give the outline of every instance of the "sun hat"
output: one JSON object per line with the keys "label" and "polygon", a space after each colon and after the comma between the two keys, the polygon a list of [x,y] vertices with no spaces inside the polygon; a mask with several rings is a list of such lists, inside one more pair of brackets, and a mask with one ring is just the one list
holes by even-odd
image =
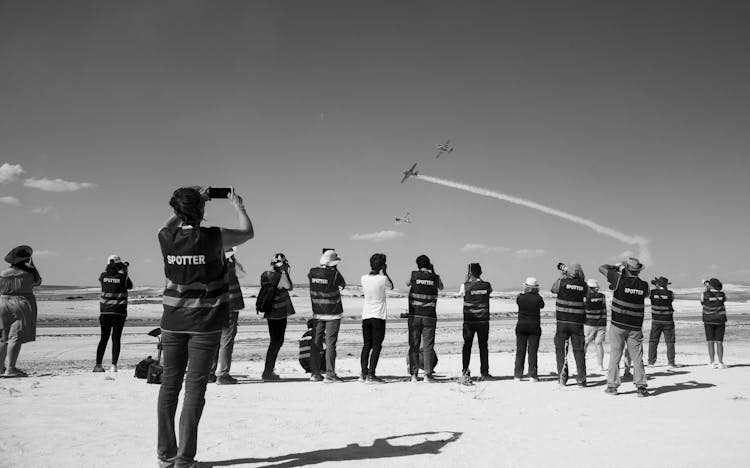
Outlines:
{"label": "sun hat", "polygon": [[337,265],[341,260],[339,256],[336,251],[331,249],[332,250],[326,250],[323,254],[320,259],[320,265],[333,266]]}
{"label": "sun hat", "polygon": [[711,288],[720,291],[723,289],[723,285],[722,285],[721,281],[716,278],[710,278],[708,282]]}
{"label": "sun hat", "polygon": [[629,258],[628,258],[625,265],[628,270],[632,272],[637,272],[641,271],[644,267],[644,266],[637,258],[631,257]]}
{"label": "sun hat", "polygon": [[667,278],[662,276],[661,277],[657,277],[652,280],[651,283],[652,285],[657,286],[666,287],[666,286],[671,284]]}
{"label": "sun hat", "polygon": [[598,289],[600,287],[598,282],[596,279],[590,278],[587,281],[587,286],[590,288],[596,288]]}
{"label": "sun hat", "polygon": [[533,277],[527,277],[527,278],[524,283],[524,286],[531,287],[539,287],[538,281],[537,278]]}
{"label": "sun hat", "polygon": [[108,256],[107,262],[110,263],[122,263],[120,256],[116,254],[112,254]]}
{"label": "sun hat", "polygon": [[5,256],[4,260],[8,263],[12,265],[31,259],[33,253],[33,249],[29,246],[25,245],[21,245],[14,248]]}

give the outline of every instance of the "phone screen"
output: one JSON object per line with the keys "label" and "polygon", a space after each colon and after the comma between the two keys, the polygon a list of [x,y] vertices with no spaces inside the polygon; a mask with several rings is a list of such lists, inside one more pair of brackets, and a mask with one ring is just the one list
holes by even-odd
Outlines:
{"label": "phone screen", "polygon": [[211,199],[219,199],[224,198],[224,199],[228,198],[228,197],[231,192],[231,188],[221,188],[209,187],[208,192],[208,197]]}

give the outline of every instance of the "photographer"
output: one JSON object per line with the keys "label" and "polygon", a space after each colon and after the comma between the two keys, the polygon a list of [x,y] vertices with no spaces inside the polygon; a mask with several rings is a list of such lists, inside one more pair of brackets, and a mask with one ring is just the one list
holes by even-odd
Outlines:
{"label": "photographer", "polygon": [[[198,425],[205,402],[204,395],[213,358],[219,345],[222,330],[228,322],[228,290],[224,252],[251,239],[255,233],[243,205],[243,199],[231,190],[222,190],[238,214],[239,228],[201,227],[206,201],[210,200],[211,191],[193,187],[175,189],[169,203],[174,212],[158,234],[165,270],[166,284],[163,296],[163,315],[161,321],[163,356],[163,374],[158,400],[158,443],[157,454],[160,468],[183,468],[195,465]],[[184,379],[185,393],[179,425],[180,443],[178,447],[175,434],[175,415]]]}
{"label": "photographer", "polygon": [[265,381],[276,381],[281,379],[274,371],[277,356],[284,342],[288,316],[296,314],[289,293],[294,288],[289,273],[290,266],[287,259],[283,253],[276,253],[270,264],[272,269],[264,272],[260,278],[261,285],[270,283],[276,285],[271,312],[264,313],[264,317],[267,321],[270,339],[266,355],[264,371],[261,378]]}
{"label": "photographer", "polygon": [[370,272],[360,278],[364,296],[362,316],[363,346],[361,354],[361,367],[360,382],[373,383],[383,383],[382,379],[376,376],[376,369],[385,335],[387,314],[386,295],[386,289],[393,289],[393,283],[387,273],[386,254],[376,253],[370,257]]}
{"label": "photographer", "polygon": [[92,372],[104,372],[102,365],[103,358],[110,335],[112,336],[112,363],[110,367],[110,372],[117,372],[117,366],[121,345],[121,337],[127,315],[128,291],[134,287],[128,273],[129,263],[123,262],[118,255],[113,254],[108,257],[108,263],[104,271],[100,276],[99,281],[101,286],[100,311],[99,319],[101,334],[96,354],[96,363]]}
{"label": "photographer", "polygon": [[[703,309],[702,316],[710,361],[709,366],[716,368],[724,368],[728,367],[723,363],[723,342],[727,318],[725,306],[726,297],[724,292],[722,292],[723,286],[721,282],[716,278],[712,278],[704,283],[705,289],[701,296],[701,304]],[[718,362],[714,360],[715,352]]]}
{"label": "photographer", "polygon": [[674,295],[672,291],[668,289],[668,285],[671,284],[667,278],[662,276],[654,279],[650,283],[656,287],[650,293],[650,299],[652,314],[652,322],[649,339],[648,361],[649,367],[655,364],[657,356],[657,349],[661,335],[663,332],[667,350],[668,366],[673,369],[677,367],[675,360],[675,329],[673,301]]}
{"label": "photographer", "polygon": [[585,299],[588,289],[583,270],[580,264],[574,263],[568,267],[563,263],[559,263],[558,268],[561,272],[561,277],[552,285],[551,292],[557,294],[556,305],[556,332],[554,338],[556,353],[559,384],[565,387],[568,377],[567,360],[568,340],[570,340],[577,369],[576,379],[579,386],[584,388],[587,384],[586,375],[584,324],[585,320]]}
{"label": "photographer", "polygon": [[480,357],[480,381],[493,379],[489,372],[488,345],[490,322],[490,295],[492,291],[491,284],[481,279],[482,269],[480,263],[469,263],[465,283],[460,287],[464,297],[463,312],[463,336],[462,361],[462,375],[459,382],[465,385],[472,385],[469,367],[474,336],[476,333]]}
{"label": "photographer", "polygon": [[[436,326],[437,319],[436,312],[436,305],[438,297],[438,291],[443,289],[443,284],[439,275],[435,274],[435,269],[427,255],[421,255],[416,258],[417,271],[412,271],[409,281],[405,285],[409,287],[408,306],[408,315],[409,367],[412,382],[418,382],[418,373],[420,366],[419,355],[421,351],[424,365],[424,381],[430,383],[435,382],[433,375],[434,362],[433,361]],[[423,349],[419,349],[423,343]]]}

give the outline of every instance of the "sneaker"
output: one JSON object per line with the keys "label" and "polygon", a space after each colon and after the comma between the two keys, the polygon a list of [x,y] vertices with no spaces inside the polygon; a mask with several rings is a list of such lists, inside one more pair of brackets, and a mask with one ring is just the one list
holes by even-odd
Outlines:
{"label": "sneaker", "polygon": [[92,372],[97,373],[101,372],[101,373],[105,372],[105,369],[100,365],[95,365]]}
{"label": "sneaker", "polygon": [[344,381],[334,373],[329,373],[331,374],[326,374],[323,380],[327,383],[339,383]]}
{"label": "sneaker", "polygon": [[560,376],[558,379],[558,384],[563,387],[565,387],[567,383],[567,376]]}
{"label": "sneaker", "polygon": [[458,380],[458,384],[469,386],[473,385],[473,383],[471,379],[470,374],[467,370],[466,372],[461,375]]}
{"label": "sneaker", "polygon": [[646,365],[646,367],[655,367],[655,363],[651,362],[648,362]]}
{"label": "sneaker", "polygon": [[581,382],[578,382],[577,385],[582,388],[586,388],[587,386],[587,382],[585,381]]}
{"label": "sneaker", "polygon": [[675,363],[669,363],[668,365],[668,369],[670,370],[675,369],[680,367],[681,366]]}
{"label": "sneaker", "polygon": [[412,374],[410,380],[411,384],[412,383],[418,382],[418,378],[417,374]]}
{"label": "sneaker", "polygon": [[266,373],[264,372],[261,377],[263,381],[277,381],[281,380],[280,376],[278,375],[274,372]]}
{"label": "sneaker", "polygon": [[644,397],[649,396],[649,394],[646,387],[638,387],[636,391],[638,397]]}
{"label": "sneaker", "polygon": [[319,382],[324,380],[322,376],[319,374],[312,374],[310,378],[310,381],[315,382]]}
{"label": "sneaker", "polygon": [[217,377],[214,373],[210,373],[208,377],[208,383],[214,383],[217,381]]}
{"label": "sneaker", "polygon": [[118,368],[116,364],[112,364],[110,367],[109,372],[115,372],[115,374],[118,370]]}
{"label": "sneaker", "polygon": [[532,382],[536,382],[536,383],[540,382],[540,379],[537,377],[531,377],[530,380]]}
{"label": "sneaker", "polygon": [[227,374],[225,375],[219,376],[216,380],[216,384],[219,385],[231,385],[236,384],[238,383],[237,379],[233,378],[231,375]]}
{"label": "sneaker", "polygon": [[607,386],[605,390],[605,393],[613,395],[617,395],[618,392],[616,387],[613,387]]}
{"label": "sneaker", "polygon": [[361,372],[358,381],[361,382],[366,382],[367,378],[367,374],[363,372]]}
{"label": "sneaker", "polygon": [[718,363],[718,368],[722,369],[726,369],[727,367],[727,365],[725,363],[721,362]]}
{"label": "sneaker", "polygon": [[712,368],[717,369],[719,368],[719,364],[718,362],[714,362],[711,364]]}
{"label": "sneaker", "polygon": [[425,374],[423,381],[426,383],[437,383],[438,381],[434,377],[432,374]]}
{"label": "sneaker", "polygon": [[17,369],[6,369],[6,371],[1,375],[4,377],[28,377],[27,373],[21,370],[16,368]]}
{"label": "sneaker", "polygon": [[383,380],[375,375],[367,375],[366,378],[366,383],[380,384],[385,383]]}
{"label": "sneaker", "polygon": [[514,377],[514,381],[522,381],[522,378],[520,377]]}
{"label": "sneaker", "polygon": [[478,379],[478,381],[487,381],[492,380],[494,379],[492,375],[488,373],[483,373],[485,374],[481,374],[481,375]]}

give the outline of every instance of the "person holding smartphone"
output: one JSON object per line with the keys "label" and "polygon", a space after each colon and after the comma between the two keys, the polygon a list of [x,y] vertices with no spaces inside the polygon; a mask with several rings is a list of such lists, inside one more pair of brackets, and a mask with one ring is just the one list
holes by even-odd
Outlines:
{"label": "person holding smartphone", "polygon": [[128,291],[134,287],[129,275],[128,264],[122,261],[118,255],[113,254],[108,257],[105,271],[101,274],[99,279],[102,291],[100,301],[100,315],[99,319],[101,331],[100,341],[97,347],[95,367],[92,372],[105,372],[102,364],[107,344],[111,334],[112,342],[112,361],[109,372],[117,372],[117,367],[121,345],[121,337],[127,315]]}
{"label": "person holding smartphone", "polygon": [[[160,468],[185,468],[195,466],[194,458],[197,448],[198,425],[205,402],[204,396],[213,359],[219,346],[221,334],[229,319],[229,297],[226,276],[227,270],[224,252],[249,240],[254,236],[254,229],[244,207],[242,198],[229,188],[226,196],[238,215],[239,227],[234,229],[201,226],[210,190],[193,187],[184,187],[175,190],[169,202],[174,212],[158,233],[166,280],[163,296],[163,313],[161,321],[161,341],[163,348],[163,372],[157,407],[158,429],[157,456]],[[175,415],[184,379],[185,393],[179,425],[180,440],[178,445],[175,433]]]}
{"label": "person holding smartphone", "polygon": [[265,313],[263,318],[267,320],[270,340],[266,355],[264,370],[262,374],[262,381],[277,381],[281,379],[274,371],[277,358],[280,350],[283,345],[289,316],[296,314],[289,293],[294,288],[289,273],[290,265],[284,253],[276,253],[270,263],[271,269],[264,272],[260,278],[261,285],[274,284],[275,288],[272,310]]}

